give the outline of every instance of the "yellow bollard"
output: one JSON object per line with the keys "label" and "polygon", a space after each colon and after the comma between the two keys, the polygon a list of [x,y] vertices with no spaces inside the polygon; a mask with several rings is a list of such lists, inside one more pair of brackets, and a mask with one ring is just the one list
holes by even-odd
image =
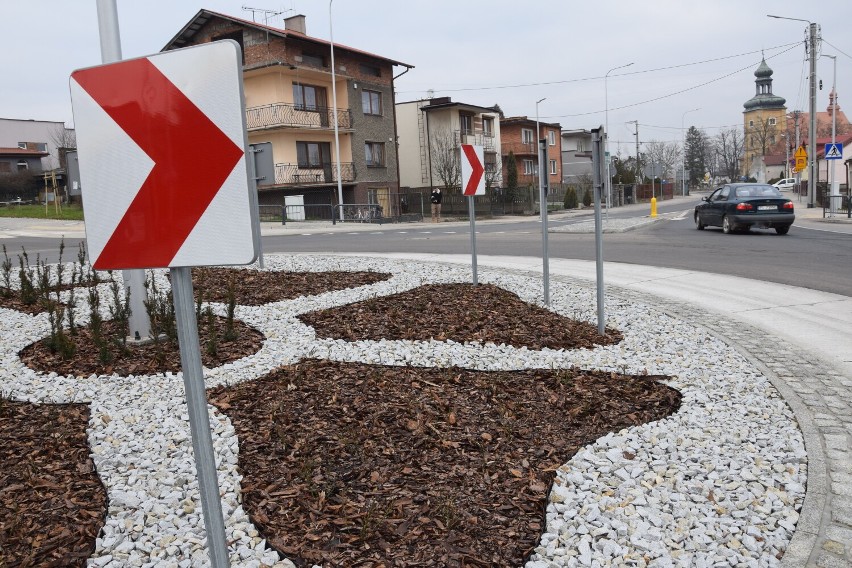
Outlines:
{"label": "yellow bollard", "polygon": [[656,217],[657,215],[657,201],[655,197],[652,197],[650,202],[651,204],[651,212],[650,216],[652,217]]}

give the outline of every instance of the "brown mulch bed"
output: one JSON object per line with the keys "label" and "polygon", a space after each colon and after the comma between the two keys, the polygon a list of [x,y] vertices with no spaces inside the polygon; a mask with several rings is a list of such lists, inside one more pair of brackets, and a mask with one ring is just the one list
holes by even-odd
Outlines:
{"label": "brown mulch bed", "polygon": [[196,294],[202,293],[205,301],[227,303],[229,282],[234,282],[237,304],[255,306],[290,299],[373,284],[390,278],[392,274],[373,272],[348,272],[344,271],[324,272],[263,272],[252,270],[243,270],[204,267],[192,269],[193,285]]}
{"label": "brown mulch bed", "polygon": [[47,311],[43,302],[28,303],[24,303],[21,299],[19,291],[15,290],[8,290],[4,289],[2,295],[0,295],[0,307],[20,311],[32,315],[37,315]]}
{"label": "brown mulch bed", "polygon": [[319,337],[353,341],[391,339],[418,340],[451,340],[456,342],[477,341],[539,349],[546,347],[554,349],[577,349],[617,343],[623,338],[617,330],[605,330],[605,335],[598,334],[597,326],[558,315],[546,309],[523,301],[515,294],[490,284],[476,285],[459,283],[426,285],[404,292],[301,315],[298,319],[314,328]]}
{"label": "brown mulch bed", "polygon": [[[46,373],[53,371],[61,375],[85,376],[116,373],[121,376],[162,373],[167,371],[176,372],[181,370],[180,352],[177,341],[163,341],[138,345],[129,345],[125,351],[113,342],[109,346],[110,359],[106,362],[101,359],[99,347],[95,345],[89,327],[79,327],[76,336],[70,336],[76,345],[73,355],[66,359],[60,353],[51,351],[46,339],[30,344],[19,353],[22,362],[31,368]],[[199,321],[198,330],[199,343],[203,365],[210,369],[255,353],[260,349],[264,340],[263,334],[237,320],[233,321],[237,339],[225,341],[226,319],[216,315],[214,328],[216,332],[217,342],[215,353],[206,349],[211,337],[210,330],[203,318]],[[105,337],[119,337],[116,322],[108,321],[103,324]]]}
{"label": "brown mulch bed", "polygon": [[0,566],[63,566],[84,567],[95,546],[95,539],[105,520],[106,508],[106,492],[90,458],[86,431],[89,415],[88,404],[46,405],[0,400],[0,540]]}
{"label": "brown mulch bed", "polygon": [[308,360],[276,371],[256,381],[212,390],[209,399],[232,420],[240,440],[239,465],[243,476],[244,507],[271,545],[301,566],[415,567],[521,566],[537,544],[544,525],[546,501],[555,470],[584,445],[611,431],[666,417],[680,406],[680,394],[648,376],[630,376],[577,370],[486,372],[457,369],[428,369]]}
{"label": "brown mulch bed", "polygon": [[[255,381],[212,391],[210,399],[232,418],[239,436],[245,506],[272,546],[303,565],[319,563],[329,566],[518,566],[536,545],[543,527],[546,498],[555,470],[581,446],[610,431],[664,417],[679,408],[680,395],[649,378],[571,371],[480,372],[467,370],[390,367],[308,360]],[[347,339],[426,339],[504,343],[531,348],[586,348],[622,340],[618,330],[599,336],[595,327],[521,301],[517,296],[490,285],[442,284],[301,316],[318,334]],[[199,284],[207,301],[227,302],[228,281],[233,280],[239,305],[256,305],[377,282],[391,275],[375,273],[266,273],[244,270],[206,268]],[[75,355],[65,362],[39,341],[19,353],[25,363],[40,371],[87,376],[93,373],[144,374],[181,369],[177,345],[166,354],[165,344],[134,348],[105,366],[84,327],[79,330]],[[82,526],[65,529],[30,523],[21,551],[45,560],[20,565],[73,565]],[[239,338],[230,345],[223,341],[224,318],[217,318],[220,360],[203,360],[208,368],[256,352],[264,337],[242,324]],[[0,412],[0,440],[19,438],[21,430],[54,432],[55,416],[27,411],[20,426],[9,422]],[[85,472],[66,458],[74,452],[53,452],[41,445],[49,469],[66,477],[53,483],[66,489],[80,482]],[[6,499],[7,485],[0,484],[0,507],[23,502],[39,520],[43,508],[32,503],[46,491],[33,476],[13,499]],[[73,520],[103,519],[107,509],[104,499],[65,499]],[[7,558],[12,529],[0,525],[1,556]],[[0,479],[28,479],[16,472],[7,475],[6,457]],[[92,552],[98,525],[88,536],[85,555]],[[202,355],[206,358],[204,324],[198,326]],[[37,405],[36,409],[76,408],[72,405]],[[83,456],[88,454],[83,418]]]}

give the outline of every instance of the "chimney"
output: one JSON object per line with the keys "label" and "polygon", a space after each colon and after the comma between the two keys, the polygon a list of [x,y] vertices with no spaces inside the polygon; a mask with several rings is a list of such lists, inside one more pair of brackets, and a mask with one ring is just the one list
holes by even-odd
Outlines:
{"label": "chimney", "polygon": [[285,30],[294,31],[306,35],[306,30],[305,15],[296,15],[285,19],[284,22],[285,26]]}

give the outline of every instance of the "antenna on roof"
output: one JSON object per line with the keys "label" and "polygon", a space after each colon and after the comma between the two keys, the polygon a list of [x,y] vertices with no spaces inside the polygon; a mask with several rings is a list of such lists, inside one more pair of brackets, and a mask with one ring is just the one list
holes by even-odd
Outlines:
{"label": "antenna on roof", "polygon": [[248,11],[252,12],[252,21],[256,23],[256,14],[259,13],[263,14],[264,21],[264,25],[269,25],[269,19],[289,12],[293,12],[293,9],[274,10],[259,8],[254,8],[245,5],[241,7],[243,11]]}
{"label": "antenna on roof", "polygon": [[428,89],[426,95],[427,93],[427,98],[430,99],[434,98],[435,91],[432,89]]}

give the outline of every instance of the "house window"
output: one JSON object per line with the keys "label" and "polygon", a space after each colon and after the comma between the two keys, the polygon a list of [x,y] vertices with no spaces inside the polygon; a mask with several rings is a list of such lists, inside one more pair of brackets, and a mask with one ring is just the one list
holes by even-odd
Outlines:
{"label": "house window", "polygon": [[754,127],[754,122],[755,121],[751,120],[749,122],[749,127]]}
{"label": "house window", "polygon": [[25,142],[18,142],[18,148],[26,150],[27,148],[27,143]]}
{"label": "house window", "polygon": [[313,66],[318,67],[325,67],[325,60],[322,56],[312,53],[306,52],[302,52],[303,63]]}
{"label": "house window", "polygon": [[364,114],[373,115],[382,115],[382,100],[381,93],[367,90],[362,90],[362,108]]}
{"label": "house window", "polygon": [[484,136],[493,137],[494,133],[494,119],[490,117],[483,117],[482,122],[482,127]]}
{"label": "house window", "polygon": [[552,131],[548,131],[548,142],[550,146],[555,146],[556,144],[556,135],[555,131],[550,130]]}
{"label": "house window", "polygon": [[385,147],[384,143],[372,142],[365,142],[365,154],[367,167],[385,167]]}
{"label": "house window", "polygon": [[24,171],[28,170],[28,163],[24,160],[19,160],[17,163],[17,167],[18,171]]}
{"label": "house window", "polygon": [[523,173],[526,175],[534,175],[535,173],[534,161],[529,159],[523,159]]}
{"label": "house window", "polygon": [[497,168],[496,161],[497,163],[496,153],[490,152],[484,153],[484,168],[486,172],[492,173],[496,172]]}
{"label": "house window", "polygon": [[317,142],[300,142],[296,141],[298,167],[302,169],[311,169],[322,168],[324,164],[330,164],[330,144]]}
{"label": "house window", "polygon": [[551,161],[550,159],[550,174],[552,175],[556,175],[557,173],[557,161],[552,159]]}
{"label": "house window", "polygon": [[584,152],[586,151],[585,146],[585,142],[579,139],[576,143],[576,151],[579,152]]}
{"label": "house window", "polygon": [[360,64],[359,67],[362,74],[368,76],[381,77],[381,69],[378,67],[365,64]]}
{"label": "house window", "polygon": [[772,126],[776,125],[776,118],[769,118],[769,125]]}
{"label": "house window", "polygon": [[460,113],[459,117],[461,134],[466,135],[473,134],[473,115]]}
{"label": "house window", "polygon": [[521,133],[522,143],[526,144],[530,144],[534,143],[533,132],[531,129],[522,128]]}
{"label": "house window", "polygon": [[323,87],[293,83],[293,94],[296,110],[317,112],[316,111],[325,109],[327,106],[326,89]]}

